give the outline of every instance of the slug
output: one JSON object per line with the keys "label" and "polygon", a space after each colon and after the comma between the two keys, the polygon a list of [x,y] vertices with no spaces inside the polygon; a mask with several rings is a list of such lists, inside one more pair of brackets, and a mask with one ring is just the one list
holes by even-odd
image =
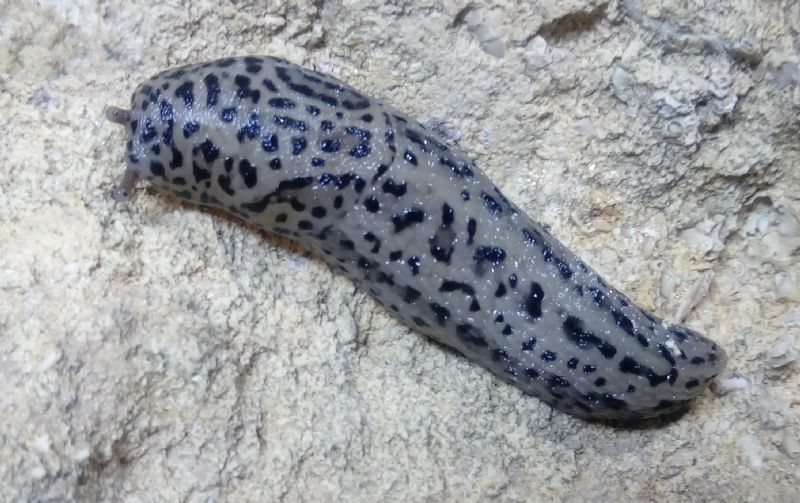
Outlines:
{"label": "slug", "polygon": [[725,351],[712,341],[683,326],[668,323],[633,304],[508,199],[457,147],[443,143],[421,124],[387,104],[367,96],[331,76],[272,57],[232,57],[163,71],[140,85],[131,96],[130,110],[108,106],[107,118],[126,127],[127,170],[114,195],[126,199],[139,179],[190,202],[221,208],[265,231],[291,237],[344,273],[405,324],[468,357],[502,379],[562,411],[589,419],[634,420],[674,413],[702,391],[726,364]]}

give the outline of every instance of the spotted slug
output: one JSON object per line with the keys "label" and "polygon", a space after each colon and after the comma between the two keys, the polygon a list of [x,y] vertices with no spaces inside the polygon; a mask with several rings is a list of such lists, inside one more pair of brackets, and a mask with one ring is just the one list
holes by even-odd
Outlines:
{"label": "spotted slug", "polygon": [[721,372],[726,362],[725,352],[716,343],[685,327],[668,323],[633,304],[513,203],[455,146],[443,142],[419,123],[389,105],[365,95],[333,77],[274,57],[234,57],[171,69],[155,75],[134,90],[129,110],[109,106],[107,118],[126,127],[127,170],[114,194],[125,199],[141,178],[161,190],[197,204],[221,208],[261,229],[293,238],[350,278],[408,326],[461,353],[505,381],[567,413],[590,419],[630,420],[660,416],[679,410]]}

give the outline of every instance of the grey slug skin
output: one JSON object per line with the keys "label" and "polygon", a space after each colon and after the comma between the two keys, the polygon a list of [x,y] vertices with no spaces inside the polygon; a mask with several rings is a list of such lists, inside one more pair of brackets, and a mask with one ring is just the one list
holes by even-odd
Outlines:
{"label": "grey slug skin", "polygon": [[170,69],[147,80],[132,94],[130,111],[110,108],[109,117],[127,127],[127,172],[118,193],[128,194],[138,178],[191,202],[219,207],[262,229],[293,238],[351,278],[405,324],[454,349],[506,381],[566,412],[587,418],[630,420],[664,415],[680,409],[722,371],[726,362],[725,352],[712,341],[683,326],[669,324],[631,303],[544,229],[503,196],[496,186],[456,147],[442,143],[416,121],[388,105],[364,95],[333,77],[273,57],[238,57]]}

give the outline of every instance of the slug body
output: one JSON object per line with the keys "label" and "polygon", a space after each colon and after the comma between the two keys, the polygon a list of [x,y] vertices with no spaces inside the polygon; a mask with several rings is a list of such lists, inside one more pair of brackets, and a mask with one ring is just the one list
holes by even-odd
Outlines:
{"label": "slug body", "polygon": [[437,140],[419,123],[386,104],[366,96],[330,76],[272,57],[227,58],[165,71],[149,79],[133,93],[130,111],[110,107],[108,117],[127,128],[127,171],[117,194],[127,195],[138,179],[145,179],[158,188],[192,202],[221,208],[264,230],[291,237],[343,272],[407,325],[460,352],[504,380],[566,412],[589,418],[633,420],[672,413],[696,395],[725,367],[725,353],[714,342],[685,327],[668,324],[631,303],[525,213],[509,202],[476,165],[455,147]]}

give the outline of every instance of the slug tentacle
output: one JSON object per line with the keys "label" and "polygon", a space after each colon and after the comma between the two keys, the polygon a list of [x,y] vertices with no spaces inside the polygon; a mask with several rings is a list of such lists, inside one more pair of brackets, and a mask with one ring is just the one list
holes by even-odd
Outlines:
{"label": "slug tentacle", "polygon": [[108,120],[115,123],[122,125],[126,125],[130,120],[130,111],[113,106],[108,106],[105,110],[105,114]]}
{"label": "slug tentacle", "polygon": [[113,199],[119,202],[127,201],[132,193],[135,186],[138,180],[138,176],[135,171],[130,170],[126,170],[121,181],[115,188],[112,194]]}
{"label": "slug tentacle", "polygon": [[327,75],[276,58],[251,56],[224,59],[167,70],[146,81],[133,92],[130,112],[109,106],[107,118],[127,127],[127,171],[115,195],[126,196],[139,178],[149,180],[155,187],[197,204],[219,207],[267,231],[291,237],[346,274],[407,325],[451,347],[510,383],[566,412],[589,418],[634,419],[670,414],[698,395],[725,366],[725,353],[714,342],[685,327],[669,324],[633,304],[515,205],[458,148],[442,143],[415,120]]}

